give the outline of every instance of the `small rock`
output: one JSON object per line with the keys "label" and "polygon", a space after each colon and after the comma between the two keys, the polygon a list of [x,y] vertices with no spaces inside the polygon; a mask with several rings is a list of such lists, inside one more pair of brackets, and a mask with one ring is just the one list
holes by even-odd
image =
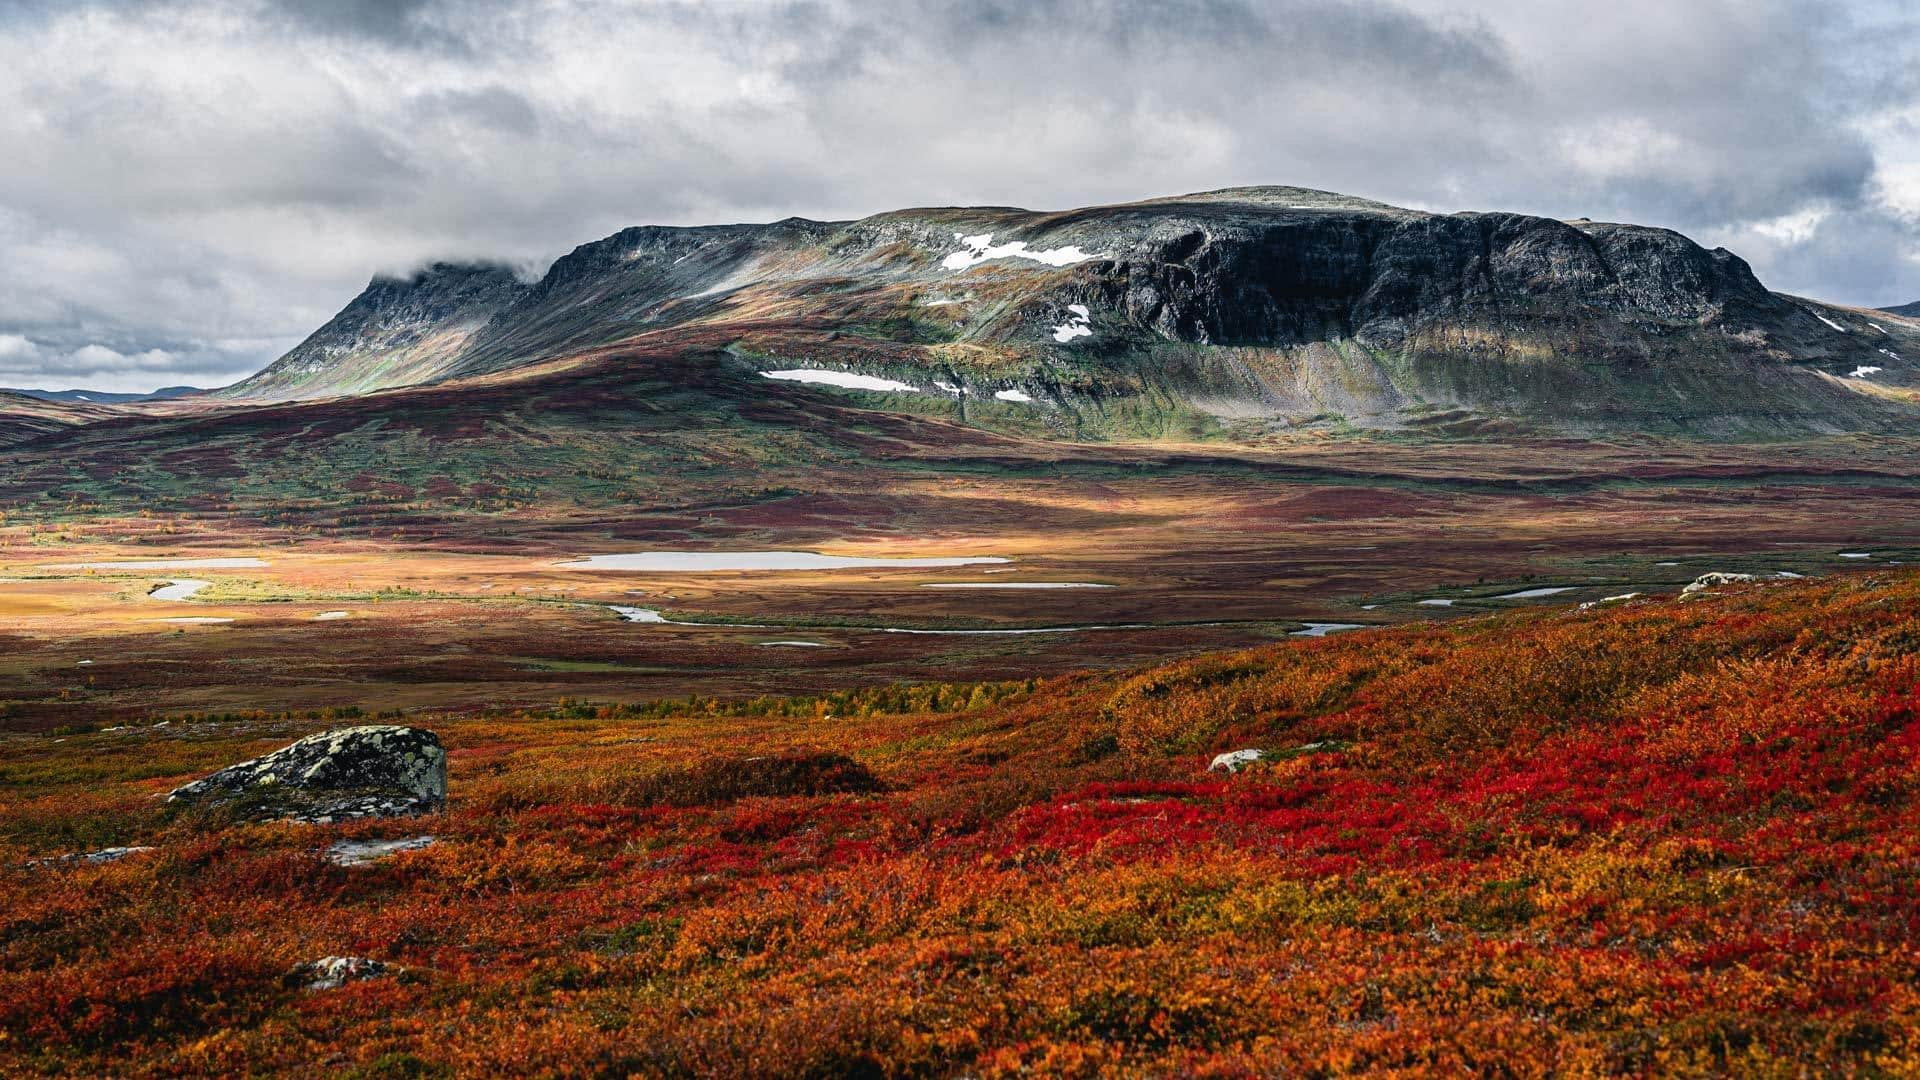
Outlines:
{"label": "small rock", "polygon": [[1630,601],[1643,595],[1638,591],[1604,597],[1592,601],[1581,603],[1578,609],[1583,611],[1588,610],[1600,605]]}
{"label": "small rock", "polygon": [[368,864],[393,854],[422,849],[436,842],[436,838],[430,834],[407,838],[391,840],[344,840],[336,842],[327,849],[326,858],[336,865],[348,867]]}
{"label": "small rock", "polygon": [[351,956],[328,956],[298,965],[288,976],[288,982],[310,991],[315,991],[339,988],[349,982],[366,980],[396,973],[402,969],[377,960]]}
{"label": "small rock", "polygon": [[447,756],[436,734],[423,729],[395,726],[362,726],[315,734],[264,756],[234,765],[172,791],[169,802],[243,803],[248,817],[321,823],[359,818],[405,816],[438,811],[446,804]]}
{"label": "small rock", "polygon": [[132,855],[150,852],[157,849],[151,846],[128,846],[124,847],[111,847],[92,852],[76,853],[29,861],[28,866],[72,864],[98,864],[116,861]]}
{"label": "small rock", "polygon": [[1716,586],[1757,581],[1757,575],[1740,573],[1718,572],[1710,572],[1700,576],[1682,589],[1682,594],[1692,594],[1701,592]]}
{"label": "small rock", "polygon": [[1262,760],[1267,756],[1264,750],[1257,749],[1244,749],[1218,754],[1209,765],[1208,771],[1224,771],[1228,773],[1235,773],[1243,766]]}

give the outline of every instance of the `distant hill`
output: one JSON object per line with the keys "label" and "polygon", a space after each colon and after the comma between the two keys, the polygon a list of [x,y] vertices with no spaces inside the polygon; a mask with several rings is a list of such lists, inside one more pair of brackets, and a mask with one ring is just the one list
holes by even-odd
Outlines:
{"label": "distant hill", "polygon": [[46,401],[68,402],[98,404],[116,404],[142,401],[171,399],[206,392],[200,388],[188,386],[173,386],[142,394],[106,392],[82,389],[74,389],[54,391],[31,389],[18,389],[0,388],[0,393],[11,393]]}
{"label": "distant hill", "polygon": [[1078,439],[1182,437],[1315,427],[1334,431],[1504,425],[1576,433],[1656,433],[1711,438],[1781,437],[1813,432],[1912,429],[1920,332],[1875,324],[1860,311],[1769,292],[1740,258],[1664,229],[1503,213],[1431,214],[1321,191],[1261,186],[1044,214],[1002,207],[910,209],[854,221],[632,228],[573,250],[530,285],[499,264],[435,264],[405,279],[381,278],[289,355],[220,396],[271,401],[314,399],[513,372],[636,346],[713,350],[745,372],[824,368],[841,385],[898,387],[866,404]]}
{"label": "distant hill", "polygon": [[110,418],[115,412],[100,403],[56,400],[15,391],[0,390],[0,447],[12,446],[45,435],[91,424]]}
{"label": "distant hill", "polygon": [[1879,309],[1888,313],[1911,318],[1920,318],[1920,300],[1904,305]]}

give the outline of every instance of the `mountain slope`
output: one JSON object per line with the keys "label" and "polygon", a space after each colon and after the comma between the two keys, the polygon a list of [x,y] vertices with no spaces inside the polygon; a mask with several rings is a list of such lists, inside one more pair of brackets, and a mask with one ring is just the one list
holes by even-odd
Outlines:
{"label": "mountain slope", "polygon": [[1876,324],[1863,313],[1770,293],[1739,258],[1662,229],[1499,213],[1430,214],[1301,188],[1245,188],[1049,214],[1002,208],[911,209],[851,222],[631,229],[574,250],[529,288],[502,272],[436,267],[408,283],[378,282],[312,340],[231,394],[267,400],[310,397],[505,372],[659,334],[724,332],[736,357],[759,368],[827,368],[886,379],[915,389],[886,398],[898,408],[992,415],[969,404],[996,398],[1030,403],[1030,423],[1069,438],[1154,437],[1170,433],[1254,434],[1277,426],[1394,427],[1508,424],[1581,432],[1647,431],[1719,438],[1898,428],[1911,423],[1920,329]]}
{"label": "mountain slope", "polygon": [[488,320],[528,291],[509,268],[500,265],[436,263],[406,278],[379,276],[341,312],[285,356],[251,378],[223,392],[227,396],[268,399],[313,398],[363,392],[430,381],[440,376]]}
{"label": "mountain slope", "polygon": [[1920,318],[1920,300],[1904,305],[1879,309],[1887,313],[1909,318]]}

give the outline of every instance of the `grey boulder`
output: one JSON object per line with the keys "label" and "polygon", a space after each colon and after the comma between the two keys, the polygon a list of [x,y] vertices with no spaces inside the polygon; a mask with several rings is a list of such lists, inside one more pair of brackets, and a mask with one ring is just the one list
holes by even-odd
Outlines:
{"label": "grey boulder", "polygon": [[1724,572],[1711,572],[1701,575],[1682,589],[1683,595],[1696,594],[1712,588],[1726,585],[1753,582],[1759,580],[1758,576],[1753,574]]}
{"label": "grey boulder", "polygon": [[435,733],[422,729],[398,726],[364,726],[330,731],[310,736],[269,754],[224,769],[172,791],[169,802],[232,806],[251,819],[284,819],[320,823],[357,818],[405,816],[435,812],[444,807],[447,788],[447,755]]}

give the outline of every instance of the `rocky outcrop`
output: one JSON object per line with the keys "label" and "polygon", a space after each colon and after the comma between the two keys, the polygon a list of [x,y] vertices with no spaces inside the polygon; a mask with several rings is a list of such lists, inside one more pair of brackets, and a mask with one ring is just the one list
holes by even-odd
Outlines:
{"label": "rocky outcrop", "polygon": [[1697,594],[1716,587],[1732,584],[1750,583],[1759,580],[1757,575],[1744,573],[1722,572],[1711,572],[1699,576],[1681,590],[1683,594]]}
{"label": "rocky outcrop", "polygon": [[248,818],[294,820],[321,823],[357,818],[406,816],[442,810],[447,792],[447,758],[437,735],[424,729],[395,726],[365,726],[331,731],[310,736],[265,756],[237,764],[174,790],[168,797],[170,802],[230,807]]}
{"label": "rocky outcrop", "polygon": [[1217,754],[1212,760],[1208,768],[1208,772],[1221,771],[1231,774],[1243,767],[1264,760],[1268,756],[1263,750],[1251,748]]}

